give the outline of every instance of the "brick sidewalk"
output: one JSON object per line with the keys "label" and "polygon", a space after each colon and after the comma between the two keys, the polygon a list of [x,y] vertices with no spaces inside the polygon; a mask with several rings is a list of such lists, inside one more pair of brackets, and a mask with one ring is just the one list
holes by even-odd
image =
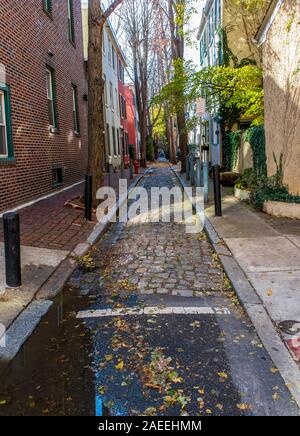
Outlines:
{"label": "brick sidewalk", "polygon": [[[21,244],[27,246],[72,251],[78,243],[84,242],[92,231],[95,223],[86,222],[84,218],[84,211],[63,207],[67,201],[83,195],[84,189],[84,183],[83,183],[49,198],[40,201],[19,211],[21,227]],[[111,185],[116,189],[118,188],[119,177],[119,173],[114,173],[112,179]],[[1,218],[0,229],[0,241],[3,241],[3,224]],[[129,170],[125,170],[128,181],[130,177]],[[104,180],[106,185],[108,185],[108,175],[106,175]],[[92,219],[96,222],[96,216]]]}

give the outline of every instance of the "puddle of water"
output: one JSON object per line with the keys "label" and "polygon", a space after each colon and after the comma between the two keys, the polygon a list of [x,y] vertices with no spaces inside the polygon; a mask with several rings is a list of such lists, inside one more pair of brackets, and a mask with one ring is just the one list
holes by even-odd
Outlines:
{"label": "puddle of water", "polygon": [[81,322],[75,319],[77,311],[84,306],[88,308],[90,304],[90,298],[84,298],[79,296],[77,291],[66,288],[64,292],[55,300],[54,304],[45,318],[8,367],[2,366],[2,371],[0,377],[0,415],[95,415],[95,377],[93,368],[91,364],[93,353],[90,330]]}

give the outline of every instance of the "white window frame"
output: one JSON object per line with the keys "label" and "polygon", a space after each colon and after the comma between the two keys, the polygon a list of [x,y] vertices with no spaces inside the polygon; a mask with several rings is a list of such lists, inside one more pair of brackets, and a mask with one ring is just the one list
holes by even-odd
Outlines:
{"label": "white window frame", "polygon": [[79,116],[78,111],[79,109],[77,105],[78,103],[78,99],[77,101],[78,96],[76,93],[77,89],[78,88],[74,86],[76,85],[72,85],[73,104],[73,106],[74,132],[77,134],[79,134],[80,129],[79,128]]}
{"label": "white window frame", "polygon": [[[52,102],[52,112],[53,124],[50,123],[50,119],[49,121],[49,125],[51,128],[55,128],[55,109],[54,105],[53,86],[53,71],[52,71],[48,68],[46,68],[47,88],[47,100]],[[49,113],[48,116],[49,118]],[[50,94],[49,92],[50,90]]]}
{"label": "white window frame", "polygon": [[114,106],[114,98],[113,85],[111,81],[110,84],[110,102],[111,108],[114,112],[115,107]]}
{"label": "white window frame", "polygon": [[108,100],[107,85],[107,79],[105,74],[103,75],[104,87],[104,98],[105,106],[108,107]]}
{"label": "white window frame", "polygon": [[0,124],[0,125],[4,127],[5,137],[5,145],[6,153],[4,154],[0,154],[0,158],[7,158],[8,156],[8,150],[7,131],[6,114],[5,97],[5,93],[1,90],[0,89],[0,94],[1,98],[0,101],[3,118],[3,123]]}

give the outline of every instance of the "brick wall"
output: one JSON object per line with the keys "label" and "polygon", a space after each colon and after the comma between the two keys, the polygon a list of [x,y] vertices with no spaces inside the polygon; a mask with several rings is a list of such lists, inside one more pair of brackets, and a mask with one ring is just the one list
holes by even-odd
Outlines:
{"label": "brick wall", "polygon": [[[10,85],[13,140],[15,162],[7,162],[0,158],[0,211],[53,191],[53,167],[63,167],[63,187],[81,180],[85,174],[87,162],[87,104],[82,96],[88,93],[83,56],[81,9],[81,0],[73,0],[74,8],[75,46],[69,41],[67,15],[67,0],[52,0],[52,18],[44,12],[42,0],[6,0],[1,3],[0,62],[6,68],[6,82]],[[49,133],[49,126],[46,87],[46,64],[55,69],[58,121],[59,133]],[[81,134],[78,138],[73,131],[73,118],[72,83],[78,87],[78,98]]]}

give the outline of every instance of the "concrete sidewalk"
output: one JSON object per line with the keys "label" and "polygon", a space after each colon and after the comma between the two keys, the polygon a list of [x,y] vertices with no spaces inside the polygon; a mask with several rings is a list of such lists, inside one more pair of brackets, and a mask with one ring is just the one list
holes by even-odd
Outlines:
{"label": "concrete sidewalk", "polygon": [[[239,299],[252,322],[264,346],[287,384],[300,407],[300,255],[299,222],[293,220],[273,218],[255,210],[250,206],[234,198],[232,189],[223,189],[222,195],[223,217],[215,217],[212,184],[210,184],[209,195],[209,202],[206,206],[205,213],[205,229],[215,249]],[[175,173],[183,186],[189,186],[185,176],[181,174],[178,167],[173,167]]]}
{"label": "concrete sidewalk", "polygon": [[[106,226],[98,223],[95,214],[92,222],[87,222],[84,217],[84,211],[82,210],[65,207],[65,203],[83,195],[84,182],[45,198],[19,210],[20,218],[22,275],[22,287],[17,289],[10,289],[6,287],[5,278],[2,218],[0,222],[0,322],[7,330],[26,308],[30,310],[30,306],[36,304],[34,299],[47,301],[55,297],[78,264],[74,257],[84,255],[105,230]],[[118,191],[120,172],[115,172],[112,177],[110,185]],[[130,174],[129,170],[125,172],[128,180],[128,187],[138,181],[139,176],[135,175],[133,180],[130,180]],[[108,175],[103,182],[108,186]],[[40,302],[37,306],[40,311]],[[36,322],[40,321],[38,316]]]}
{"label": "concrete sidewalk", "polygon": [[206,214],[219,236],[225,243],[240,266],[261,300],[271,319],[275,324],[296,360],[300,361],[300,341],[292,338],[300,333],[300,240],[299,231],[300,223],[294,220],[270,218],[257,212],[249,206],[240,202],[232,196],[226,195],[223,199],[223,217],[214,217],[214,206],[209,206],[206,210]]}

